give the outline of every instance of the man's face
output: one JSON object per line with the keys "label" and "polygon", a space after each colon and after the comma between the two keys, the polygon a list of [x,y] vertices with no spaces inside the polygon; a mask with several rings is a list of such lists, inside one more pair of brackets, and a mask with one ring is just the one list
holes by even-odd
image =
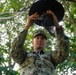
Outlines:
{"label": "man's face", "polygon": [[36,51],[36,52],[40,50],[45,48],[46,46],[46,40],[44,36],[42,35],[38,35],[33,39],[33,43],[32,41],[34,47],[34,51]]}

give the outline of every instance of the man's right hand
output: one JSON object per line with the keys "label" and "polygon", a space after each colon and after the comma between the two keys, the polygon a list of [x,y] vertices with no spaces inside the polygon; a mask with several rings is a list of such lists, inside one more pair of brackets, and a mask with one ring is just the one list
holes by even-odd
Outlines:
{"label": "man's right hand", "polygon": [[34,21],[38,20],[39,15],[36,13],[38,12],[35,13],[32,15],[28,17],[27,22],[27,23],[24,28],[26,30],[28,30],[30,27],[34,22]]}

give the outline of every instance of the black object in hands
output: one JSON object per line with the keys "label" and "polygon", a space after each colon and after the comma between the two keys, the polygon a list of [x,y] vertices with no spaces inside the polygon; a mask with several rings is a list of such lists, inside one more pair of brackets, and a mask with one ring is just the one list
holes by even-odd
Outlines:
{"label": "black object in hands", "polygon": [[55,37],[54,29],[54,25],[53,16],[50,14],[44,14],[40,16],[39,16],[38,20],[35,22],[37,25],[45,27],[52,36]]}
{"label": "black object in hands", "polygon": [[54,25],[53,18],[51,14],[45,14],[42,18],[44,28],[45,27],[49,26],[47,27],[49,27]]}
{"label": "black object in hands", "polygon": [[47,27],[48,26],[49,27],[54,25],[53,18],[51,14],[42,14],[44,15],[40,15],[37,21],[35,22],[37,25]]}
{"label": "black object in hands", "polygon": [[46,14],[42,17],[43,25],[53,37],[55,37],[54,28],[53,16],[50,14]]}

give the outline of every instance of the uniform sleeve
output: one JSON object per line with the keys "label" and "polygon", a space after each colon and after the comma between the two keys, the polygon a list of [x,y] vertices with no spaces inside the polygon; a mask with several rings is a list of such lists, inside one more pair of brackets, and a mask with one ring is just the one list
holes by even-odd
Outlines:
{"label": "uniform sleeve", "polygon": [[21,64],[24,60],[27,54],[27,52],[25,51],[23,46],[24,44],[27,33],[27,30],[23,30],[18,36],[19,37],[15,38],[12,44],[12,47],[11,56],[15,62],[18,62],[16,63]]}
{"label": "uniform sleeve", "polygon": [[51,53],[51,56],[53,60],[56,65],[62,62],[67,59],[69,50],[69,39],[64,33],[64,31],[62,27],[60,25],[60,29],[56,28],[56,41],[57,45],[56,46],[56,50]]}

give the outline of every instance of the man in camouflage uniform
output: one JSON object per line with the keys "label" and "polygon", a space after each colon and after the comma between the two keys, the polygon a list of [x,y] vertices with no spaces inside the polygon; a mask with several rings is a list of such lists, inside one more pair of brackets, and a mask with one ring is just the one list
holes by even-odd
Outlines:
{"label": "man in camouflage uniform", "polygon": [[35,21],[37,20],[39,15],[36,13],[30,16],[29,17],[27,23],[24,28],[23,30],[19,35],[14,41],[12,45],[12,48],[11,55],[14,61],[18,63],[20,66],[20,75],[54,75],[55,67],[59,64],[63,62],[67,57],[68,55],[69,45],[69,41],[67,37],[65,36],[64,31],[62,27],[63,26],[59,26],[57,19],[55,15],[52,11],[48,10],[47,13],[50,14],[48,13],[52,14],[54,20],[54,24],[56,28],[55,37],[57,40],[57,47],[56,51],[54,51],[47,53],[44,52],[44,49],[46,46],[47,37],[45,33],[43,32],[45,31],[40,30],[35,32],[33,36],[33,43],[32,41],[34,48],[34,52],[26,52],[26,51],[23,47],[24,43],[28,30],[31,26],[34,20]]}

